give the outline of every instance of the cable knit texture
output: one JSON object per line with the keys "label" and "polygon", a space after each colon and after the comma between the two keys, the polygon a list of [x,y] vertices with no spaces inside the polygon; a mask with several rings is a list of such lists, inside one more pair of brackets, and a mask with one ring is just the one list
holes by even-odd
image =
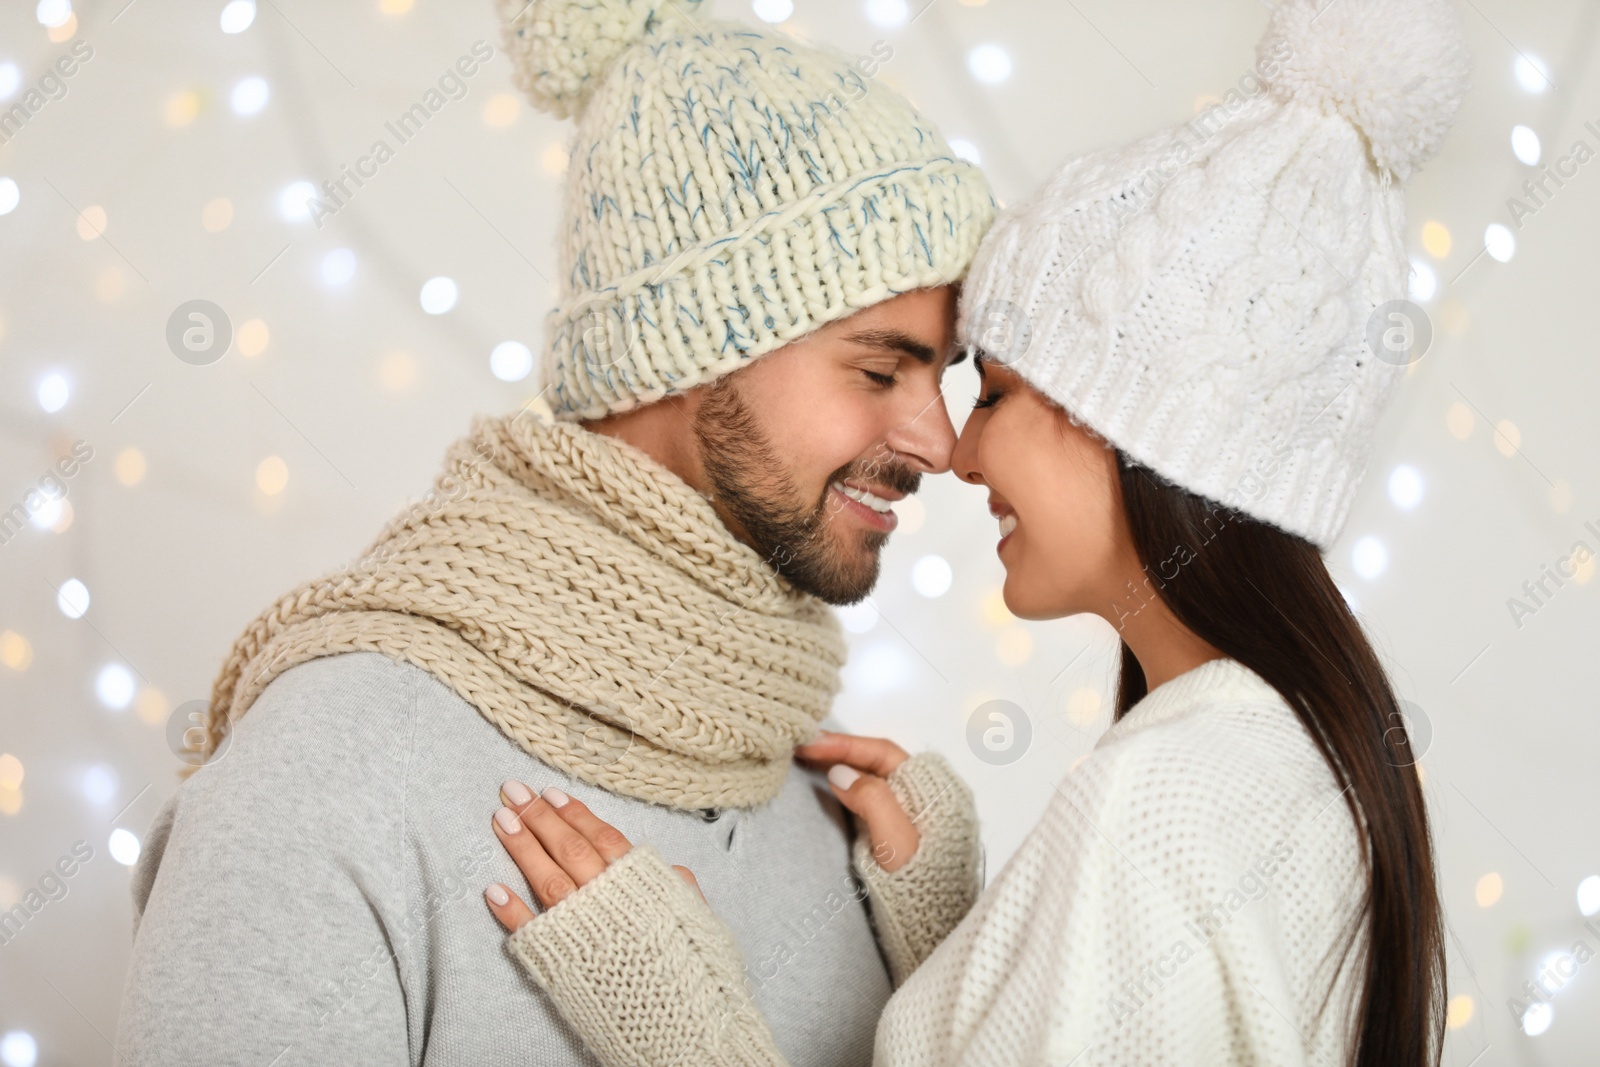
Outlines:
{"label": "cable knit texture", "polygon": [[981,170],[956,156],[939,132],[902,97],[873,79],[893,51],[854,58],[807,47],[782,35],[706,20],[695,0],[496,0],[514,80],[538,108],[577,119],[565,189],[558,303],[548,316],[544,366],[551,407],[562,418],[594,418],[692,388],[855,311],[914,289],[952,283],[962,278],[997,207]]}
{"label": "cable knit texture", "polygon": [[895,986],[901,985],[970,910],[981,889],[981,846],[972,792],[941,754],[930,752],[912,756],[888,775],[887,785],[919,828],[920,842],[910,861],[890,873],[875,860],[864,822],[856,815],[856,835],[852,845],[853,867],[868,887],[873,923]]}
{"label": "cable knit texture", "polygon": [[[1092,754],[1061,780],[1043,816],[972,910],[892,997],[877,1029],[873,1063],[879,1067],[1138,1067],[1235,1063],[1296,1067],[1348,1063],[1366,933],[1356,892],[1365,879],[1362,842],[1332,773],[1292,709],[1262,678],[1234,660],[1210,661],[1156,688],[1102,736]],[[709,914],[702,901],[677,892],[624,952],[617,938],[591,931],[584,937],[606,953],[605,991],[589,976],[545,987],[588,1039],[613,1047],[614,1035],[654,1032],[633,1004],[667,1005],[668,1031],[682,1032],[676,1020],[717,1018],[732,1032],[721,1047],[747,1050],[749,1065],[778,1063],[760,1021],[723,982],[699,983],[699,966],[664,967],[652,955],[654,944],[689,938]],[[608,1067],[670,1067],[683,1049],[635,1044],[631,1059],[607,1060]],[[622,905],[601,877],[558,906],[610,895],[609,913]]]}
{"label": "cable knit texture", "polygon": [[1437,151],[1465,92],[1471,62],[1460,17],[1449,0],[1285,0],[1274,9],[1254,67],[1225,99],[1178,127],[1075,158],[1064,165],[1035,197],[1006,211],[981,250],[963,292],[959,336],[1024,378],[1134,459],[1183,487],[1327,547],[1338,535],[1367,465],[1374,425],[1427,325],[1415,307],[1402,307],[1409,273],[1401,183]]}
{"label": "cable knit texture", "polygon": [[[532,918],[506,938],[507,944],[605,1067],[664,1067],[678,1063],[726,1067],[785,1064],[761,1015],[748,996],[746,972],[730,932],[652,846],[642,843],[556,906]],[[858,835],[852,864],[870,893],[873,922],[896,984],[902,982],[955,927],[970,908],[980,888],[977,822],[970,790],[939,753],[913,755],[887,778],[891,789],[918,825],[921,839],[911,861],[891,873],[883,870]]]}
{"label": "cable knit texture", "polygon": [[727,530],[705,498],[649,456],[619,440],[535,415],[532,407],[518,415],[474,420],[473,433],[452,445],[434,493],[395,519],[355,565],[298,587],[264,612],[240,637],[213,689],[206,756],[273,678],[304,660],[350,651],[377,651],[437,676],[531,754],[585,782],[631,797],[683,809],[756,806],[776,795],[796,745],[813,737],[837,690],[846,648],[836,618],[825,603],[798,591]]}

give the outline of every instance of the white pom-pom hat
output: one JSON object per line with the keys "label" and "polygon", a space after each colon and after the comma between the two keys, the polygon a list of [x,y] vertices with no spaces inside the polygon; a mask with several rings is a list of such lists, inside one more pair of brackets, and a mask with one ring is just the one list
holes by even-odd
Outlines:
{"label": "white pom-pom hat", "polygon": [[696,0],[496,0],[516,84],[538,108],[577,120],[566,181],[558,305],[548,316],[544,364],[546,399],[559,419],[598,418],[701,385],[855,311],[912,290],[961,280],[998,208],[986,181],[900,96],[873,79],[892,53],[852,57],[809,48],[784,36],[706,20]]}
{"label": "white pom-pom hat", "polygon": [[1401,183],[1437,152],[1465,93],[1471,65],[1460,15],[1447,0],[1282,0],[1257,48],[1255,67],[1225,99],[1182,125],[1070,160],[1034,197],[1003,214],[983,244],[964,287],[959,331],[962,341],[1010,368],[1128,456],[1179,486],[1327,548],[1337,538],[1367,466],[1374,425],[1406,363],[1418,356],[1417,309],[1405,302],[1409,273]]}

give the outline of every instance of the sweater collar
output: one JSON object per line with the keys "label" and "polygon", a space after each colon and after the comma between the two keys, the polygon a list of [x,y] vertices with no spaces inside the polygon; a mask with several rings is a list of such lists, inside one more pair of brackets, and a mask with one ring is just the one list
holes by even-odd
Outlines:
{"label": "sweater collar", "polygon": [[1236,660],[1224,657],[1208,661],[1168,681],[1152,690],[1101,736],[1095,747],[1100,748],[1152,726],[1178,718],[1195,708],[1222,700],[1261,699],[1282,703],[1282,698],[1273,687],[1252,670]]}

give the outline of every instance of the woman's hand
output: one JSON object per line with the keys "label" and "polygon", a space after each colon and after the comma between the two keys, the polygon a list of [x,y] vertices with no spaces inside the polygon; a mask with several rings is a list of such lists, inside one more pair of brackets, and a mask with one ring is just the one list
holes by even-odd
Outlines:
{"label": "woman's hand", "polygon": [[823,731],[814,741],[796,748],[796,756],[807,763],[829,767],[827,775],[835,794],[843,805],[864,820],[875,860],[885,871],[894,872],[912,859],[920,844],[921,836],[917,826],[903,808],[885,779],[910,756],[890,740]]}
{"label": "woman's hand", "polygon": [[[586,805],[552,786],[536,797],[521,781],[509,780],[500,787],[503,805],[492,818],[493,831],[511,856],[543,909],[552,908],[601,873],[610,863],[628,853],[633,845],[622,833],[593,814]],[[535,916],[533,911],[507,887],[497,882],[486,888],[485,897],[493,914],[507,931],[515,931]],[[675,865],[673,869],[699,892],[695,876],[685,867]]]}

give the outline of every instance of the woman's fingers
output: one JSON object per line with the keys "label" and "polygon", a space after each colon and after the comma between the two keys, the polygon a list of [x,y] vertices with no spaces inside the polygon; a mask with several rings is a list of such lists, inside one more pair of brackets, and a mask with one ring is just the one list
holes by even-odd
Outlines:
{"label": "woman's fingers", "polygon": [[699,893],[703,901],[705,901],[704,893],[700,888],[696,879],[692,872],[686,867],[679,865],[673,865],[673,869],[693,888]]}
{"label": "woman's fingers", "polygon": [[807,762],[821,765],[846,764],[864,773],[885,778],[910,756],[900,746],[886,739],[865,737],[842,733],[822,732],[815,740],[796,748],[796,755]]}
{"label": "woman's fingers", "polygon": [[883,778],[873,774],[862,774],[848,764],[840,762],[828,771],[828,779],[841,803],[864,821],[874,857],[885,871],[894,871],[905,865],[914,855],[920,843],[920,833]]}
{"label": "woman's fingers", "polygon": [[551,786],[543,792],[542,797],[556,812],[564,822],[582,836],[607,865],[624,855],[632,848],[631,843],[621,832],[592,813],[582,801],[572,797]]}
{"label": "woman's fingers", "polygon": [[532,910],[514,893],[507,887],[499,883],[494,883],[485,889],[485,899],[492,913],[508,932],[513,932],[535,916]]}

